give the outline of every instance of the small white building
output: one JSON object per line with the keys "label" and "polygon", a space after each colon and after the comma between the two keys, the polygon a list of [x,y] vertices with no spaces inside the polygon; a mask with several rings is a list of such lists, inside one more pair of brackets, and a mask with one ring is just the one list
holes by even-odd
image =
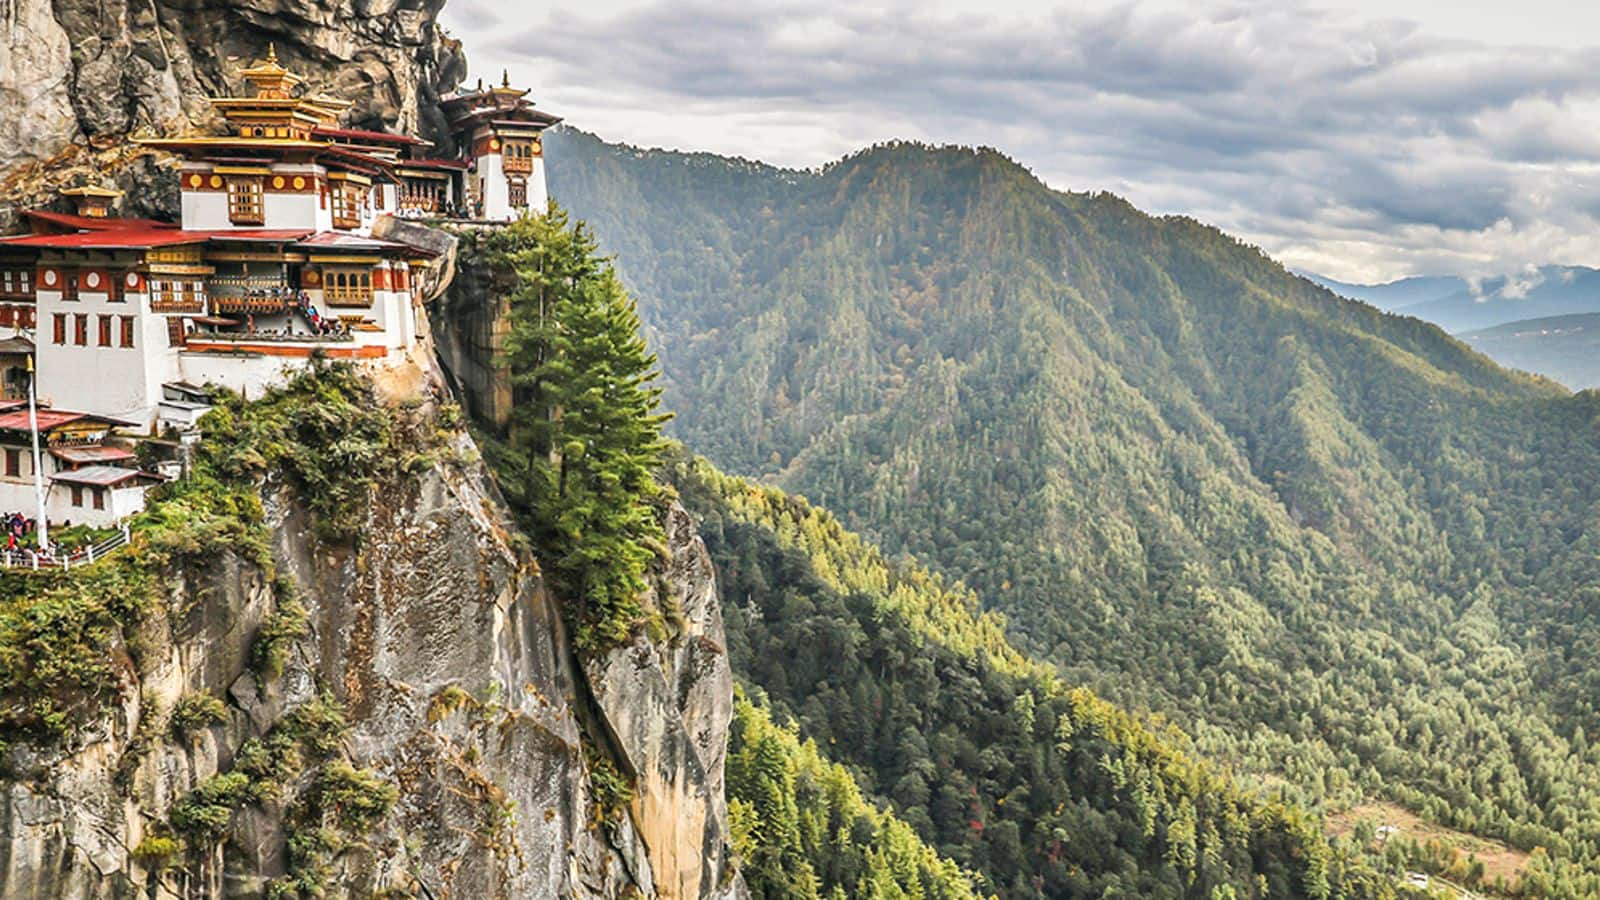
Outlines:
{"label": "small white building", "polygon": [[113,525],[143,509],[145,489],[164,480],[161,476],[140,470],[132,450],[109,442],[113,428],[130,423],[82,412],[42,407],[31,416],[24,402],[10,401],[0,406],[0,516],[20,512],[27,518],[35,518],[38,510],[33,450],[32,427],[37,422],[47,518],[52,527],[83,523],[98,527]]}

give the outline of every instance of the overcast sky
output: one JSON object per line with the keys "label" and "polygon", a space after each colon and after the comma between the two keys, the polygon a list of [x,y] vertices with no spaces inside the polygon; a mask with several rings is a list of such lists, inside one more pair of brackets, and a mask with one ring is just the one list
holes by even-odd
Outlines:
{"label": "overcast sky", "polygon": [[995,146],[1061,190],[1112,190],[1151,212],[1192,214],[1261,246],[1291,266],[1351,280],[1380,280],[1411,274],[1502,274],[1549,262],[1600,266],[1600,4],[1557,0],[1314,0],[1308,3],[937,0],[893,3],[615,0],[552,4],[496,0],[448,0],[444,24],[465,42],[474,77],[497,80],[503,67],[542,107],[610,140],[752,157],[787,166],[815,166],[882,139],[897,138]]}

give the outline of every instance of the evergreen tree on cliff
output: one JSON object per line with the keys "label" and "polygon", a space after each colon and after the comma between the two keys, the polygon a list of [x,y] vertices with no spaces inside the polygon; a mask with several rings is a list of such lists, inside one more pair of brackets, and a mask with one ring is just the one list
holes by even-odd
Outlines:
{"label": "evergreen tree on cliff", "polygon": [[654,477],[666,447],[659,434],[668,416],[659,413],[656,361],[641,336],[638,314],[608,260],[600,257],[590,231],[554,205],[545,215],[526,217],[487,237],[490,263],[512,276],[505,359],[517,400],[504,450],[515,470],[525,474],[514,497],[528,514],[549,575],[568,606],[578,646],[592,651],[624,640],[640,613],[638,597],[645,586],[644,571],[663,539],[658,513],[651,502],[661,491]]}

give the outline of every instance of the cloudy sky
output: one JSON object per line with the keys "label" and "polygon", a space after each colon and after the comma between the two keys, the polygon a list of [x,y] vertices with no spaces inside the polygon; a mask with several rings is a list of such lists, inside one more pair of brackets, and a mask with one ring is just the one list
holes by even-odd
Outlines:
{"label": "cloudy sky", "polygon": [[799,3],[758,0],[590,0],[555,4],[506,0],[448,0],[444,22],[466,45],[474,76],[497,79],[503,67],[547,109],[611,140],[746,156],[788,166],[816,166],[883,138],[996,146],[1059,189],[1115,191],[1153,213],[1189,213],[1260,245],[1290,265],[1350,280],[1381,280],[1411,274],[1502,275],[1549,262],[1600,266],[1600,5],[1558,0],[1327,0],[1158,2],[957,0]]}

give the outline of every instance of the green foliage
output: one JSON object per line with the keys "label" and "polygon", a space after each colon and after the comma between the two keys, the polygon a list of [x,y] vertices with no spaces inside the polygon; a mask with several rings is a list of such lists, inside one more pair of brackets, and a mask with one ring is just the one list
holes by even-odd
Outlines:
{"label": "green foliage", "polygon": [[169,836],[158,834],[148,834],[130,852],[134,859],[143,867],[154,870],[165,868],[182,852],[182,846],[179,841]]}
{"label": "green foliage", "polygon": [[972,876],[928,848],[905,822],[867,802],[848,770],[825,760],[813,741],[801,741],[794,730],[773,724],[767,712],[741,696],[736,698],[726,769],[733,845],[740,858],[740,869],[754,897],[768,899],[829,897],[836,891],[858,898],[980,898]]}
{"label": "green foliage", "polygon": [[487,449],[508,497],[523,513],[540,550],[544,568],[564,602],[577,646],[588,652],[622,643],[643,614],[638,600],[645,587],[644,573],[662,539],[653,473],[665,448],[658,434],[667,417],[656,412],[661,391],[653,386],[655,360],[641,336],[637,312],[608,263],[596,255],[594,241],[582,225],[571,226],[565,213],[555,207],[546,215],[521,219],[502,229],[479,233],[462,253],[490,271],[507,292],[509,330],[504,341],[504,359],[517,402],[506,440]]}
{"label": "green foliage", "polygon": [[208,694],[184,694],[174,707],[170,721],[170,725],[173,735],[180,738],[188,736],[206,727],[226,721],[227,717],[227,706],[218,698]]}
{"label": "green foliage", "polygon": [[[1205,897],[1227,888],[1248,896],[1389,896],[1390,880],[1324,840],[1319,823],[1291,804],[1242,791],[1231,776],[1189,753],[1187,737],[1172,727],[1155,729],[1083,689],[1067,689],[1054,674],[1007,645],[1000,620],[980,612],[971,592],[908,563],[892,563],[826,513],[798,498],[722,475],[702,461],[678,459],[666,468],[683,501],[698,517],[723,590],[731,663],[809,736],[855,770],[868,790],[892,800],[897,816],[940,854],[983,875],[1004,897],[1098,896],[1119,891],[1143,897]],[[756,803],[745,831],[758,834],[770,811]],[[735,779],[730,758],[731,795],[753,802]],[[787,863],[769,863],[765,878],[793,869]]]}
{"label": "green foliage", "polygon": [[897,144],[874,148],[816,172],[785,172],[738,161],[608,146],[566,131],[549,139],[553,192],[596,227],[659,341],[675,435],[720,464],[817,499],[896,558],[906,554],[969,584],[1021,648],[1118,705],[1167,715],[1194,736],[1197,755],[1230,761],[1245,781],[1274,786],[1308,808],[1391,798],[1432,821],[1547,852],[1550,865],[1582,873],[1557,888],[1579,896],[1600,893],[1600,765],[1579,732],[1600,726],[1600,449],[1600,394],[1570,395],[1548,382],[1506,372],[1431,326],[1336,298],[1219,232],[1182,218],[1150,218],[1114,196],[1054,192],[993,151]]}
{"label": "green foliage", "polygon": [[634,797],[633,785],[610,757],[594,748],[591,744],[585,743],[584,748],[585,768],[588,774],[590,793],[596,821],[611,826],[617,825],[625,814]]}
{"label": "green foliage", "polygon": [[161,586],[136,550],[72,572],[31,575],[0,573],[0,734],[59,740],[117,692],[117,659],[127,652],[125,624],[139,622],[158,602]]}
{"label": "green foliage", "polygon": [[358,769],[342,761],[334,761],[324,767],[317,781],[314,802],[326,809],[331,813],[339,828],[349,833],[365,833],[389,813],[398,797],[398,789],[368,769]]}
{"label": "green foliage", "polygon": [[252,648],[252,664],[257,675],[264,681],[271,681],[281,676],[294,644],[308,635],[310,630],[308,613],[291,584],[284,577],[274,580],[275,609],[264,620]]}
{"label": "green foliage", "polygon": [[[74,725],[88,721],[118,691],[118,669],[135,650],[137,629],[161,604],[163,583],[188,570],[204,569],[230,551],[270,571],[271,561],[259,485],[280,476],[290,483],[312,509],[318,533],[328,539],[348,539],[363,516],[373,480],[389,469],[392,413],[376,402],[370,386],[351,366],[319,366],[251,403],[227,396],[202,422],[207,437],[198,447],[192,472],[183,479],[152,489],[147,509],[134,520],[132,545],[95,564],[67,572],[0,573],[0,732],[56,741],[69,735]],[[307,633],[306,612],[289,591],[280,589],[278,608],[269,618],[254,651],[257,669],[270,678],[280,671],[290,646]]]}
{"label": "green foliage", "polygon": [[239,771],[214,775],[173,806],[170,815],[171,824],[176,832],[185,836],[192,846],[202,846],[213,843],[224,835],[234,812],[249,798],[249,777]]}
{"label": "green foliage", "polygon": [[285,479],[312,511],[318,537],[339,542],[353,538],[364,520],[374,479],[395,466],[391,414],[376,400],[371,385],[351,366],[326,364],[295,378],[287,387],[267,392],[260,400],[250,403],[234,395],[224,396],[200,423],[208,439],[201,443],[196,466],[230,482],[254,484],[267,477]]}

